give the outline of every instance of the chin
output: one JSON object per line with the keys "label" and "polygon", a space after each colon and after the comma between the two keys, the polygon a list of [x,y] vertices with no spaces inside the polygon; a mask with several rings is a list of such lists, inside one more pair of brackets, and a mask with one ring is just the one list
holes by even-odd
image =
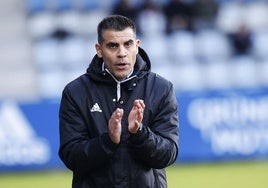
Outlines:
{"label": "chin", "polygon": [[120,81],[126,78],[128,76],[126,75],[117,75],[116,78]]}

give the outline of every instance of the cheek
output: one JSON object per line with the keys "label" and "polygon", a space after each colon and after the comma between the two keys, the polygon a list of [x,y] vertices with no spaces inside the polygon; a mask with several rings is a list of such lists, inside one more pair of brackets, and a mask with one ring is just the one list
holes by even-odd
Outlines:
{"label": "cheek", "polygon": [[135,51],[135,55],[138,55],[139,51],[138,46],[137,46]]}
{"label": "cheek", "polygon": [[136,62],[137,57],[136,54],[132,56],[132,64],[134,65]]}
{"label": "cheek", "polygon": [[136,56],[138,54],[139,50],[138,46],[136,46]]}
{"label": "cheek", "polygon": [[113,54],[108,51],[102,53],[103,58],[109,59],[113,58]]}
{"label": "cheek", "polygon": [[132,59],[134,62],[135,64],[135,61],[139,51],[138,52],[138,47],[134,49],[133,49],[131,53],[132,55]]}
{"label": "cheek", "polygon": [[105,50],[103,50],[99,52],[100,55],[98,56],[104,59],[108,58],[106,57],[109,56]]}
{"label": "cheek", "polygon": [[113,54],[106,53],[102,53],[102,57],[105,62],[109,64],[113,64],[111,63],[115,61],[115,56],[114,58]]}

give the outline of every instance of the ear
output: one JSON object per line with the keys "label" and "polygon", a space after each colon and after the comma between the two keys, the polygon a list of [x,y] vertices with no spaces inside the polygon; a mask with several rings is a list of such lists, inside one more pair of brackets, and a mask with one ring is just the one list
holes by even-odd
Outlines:
{"label": "ear", "polygon": [[136,54],[138,54],[139,50],[140,40],[136,40],[136,46],[137,50]]}
{"label": "ear", "polygon": [[101,46],[98,42],[96,45],[95,43],[95,47],[98,57],[101,58],[102,58],[102,53]]}

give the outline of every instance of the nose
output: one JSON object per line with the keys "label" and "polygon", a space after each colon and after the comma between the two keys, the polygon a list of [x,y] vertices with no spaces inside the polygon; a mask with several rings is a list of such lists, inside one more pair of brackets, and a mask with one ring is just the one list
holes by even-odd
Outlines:
{"label": "nose", "polygon": [[127,52],[124,46],[120,46],[118,49],[118,57],[120,57],[121,58],[126,56],[127,54]]}

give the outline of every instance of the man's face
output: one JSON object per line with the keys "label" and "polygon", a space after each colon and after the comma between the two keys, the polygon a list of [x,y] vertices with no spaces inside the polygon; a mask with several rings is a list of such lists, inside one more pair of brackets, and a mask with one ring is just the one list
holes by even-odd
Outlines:
{"label": "man's face", "polygon": [[139,43],[140,41],[135,38],[135,34],[131,28],[127,28],[121,31],[110,30],[106,30],[103,34],[103,36],[104,40],[102,44],[96,44],[96,48],[98,57],[103,58],[106,67],[118,80],[122,80],[128,76],[133,68],[136,61],[136,56],[138,53],[138,49]]}

